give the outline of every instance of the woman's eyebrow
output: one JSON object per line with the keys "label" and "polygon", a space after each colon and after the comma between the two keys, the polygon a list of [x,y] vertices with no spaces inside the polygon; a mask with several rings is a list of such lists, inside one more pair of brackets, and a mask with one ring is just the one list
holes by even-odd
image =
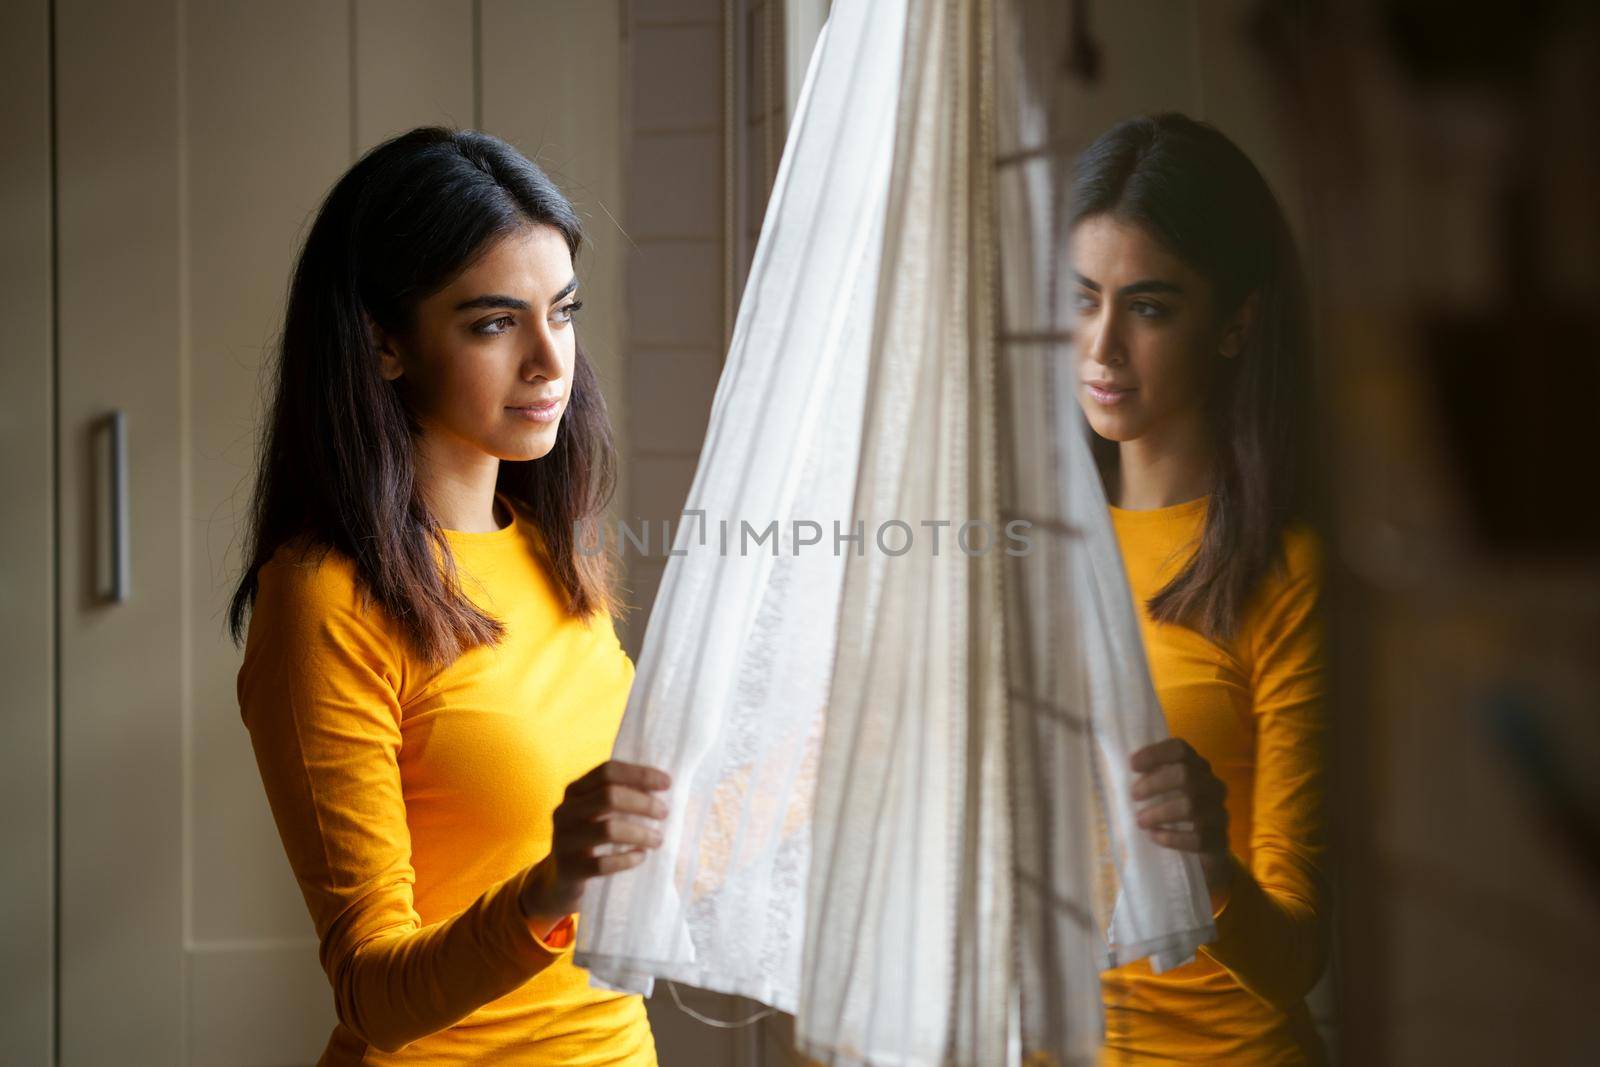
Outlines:
{"label": "woman's eyebrow", "polygon": [[[1152,279],[1145,279],[1122,287],[1117,290],[1117,296],[1122,297],[1144,294],[1163,294],[1182,295],[1183,289],[1174,283]],[[1078,284],[1095,292],[1102,292],[1100,284],[1075,271],[1074,276]]]}
{"label": "woman's eyebrow", "polygon": [[456,311],[481,308],[506,308],[524,311],[532,310],[527,302],[517,298],[501,294],[485,294],[465,300],[456,305]]}
{"label": "woman's eyebrow", "polygon": [[[502,294],[484,294],[460,302],[455,306],[455,311],[484,308],[505,308],[523,311],[531,311],[531,304],[518,298]],[[578,289],[578,280],[575,275],[551,300],[552,305]]]}
{"label": "woman's eyebrow", "polygon": [[1119,297],[1146,294],[1160,294],[1181,295],[1183,291],[1177,284],[1158,280],[1147,279],[1119,288],[1117,292]]}

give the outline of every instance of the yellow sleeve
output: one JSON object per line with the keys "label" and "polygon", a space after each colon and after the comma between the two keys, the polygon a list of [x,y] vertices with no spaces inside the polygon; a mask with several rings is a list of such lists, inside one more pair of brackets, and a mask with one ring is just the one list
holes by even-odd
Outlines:
{"label": "yellow sleeve", "polygon": [[362,1041],[388,1052],[450,1025],[521,985],[571,949],[570,925],[564,922],[541,941],[517,901],[524,871],[491,887],[461,913],[424,928],[413,905],[414,872],[399,768],[402,661],[397,636],[382,623],[378,610],[357,603],[352,564],[332,553],[316,567],[280,557],[262,570],[243,663],[238,678],[238,697],[272,813],[320,943],[320,960],[333,988],[337,1017]]}
{"label": "yellow sleeve", "polygon": [[1328,935],[1324,800],[1327,735],[1321,627],[1318,611],[1319,560],[1308,539],[1291,550],[1289,576],[1266,602],[1255,625],[1246,628],[1251,648],[1256,757],[1250,863],[1247,868],[1234,856],[1234,881],[1215,917],[1218,939],[1203,949],[1257,997],[1287,1010],[1303,1000],[1319,979],[1326,961]]}

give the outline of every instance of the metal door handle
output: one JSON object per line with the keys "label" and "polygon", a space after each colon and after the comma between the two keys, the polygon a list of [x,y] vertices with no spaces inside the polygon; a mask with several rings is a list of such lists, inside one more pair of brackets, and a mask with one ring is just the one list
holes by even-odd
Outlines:
{"label": "metal door handle", "polygon": [[104,417],[103,424],[109,437],[110,463],[108,514],[110,531],[110,582],[104,596],[111,603],[126,603],[131,596],[131,566],[130,543],[127,420],[124,410],[115,409]]}

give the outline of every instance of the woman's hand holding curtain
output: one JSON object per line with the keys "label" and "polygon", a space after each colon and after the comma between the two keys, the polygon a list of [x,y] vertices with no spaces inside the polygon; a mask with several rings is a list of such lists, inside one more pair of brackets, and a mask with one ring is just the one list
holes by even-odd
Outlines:
{"label": "woman's hand holding curtain", "polygon": [[1212,771],[1209,763],[1181,738],[1171,737],[1138,750],[1130,758],[1131,769],[1140,775],[1131,786],[1131,797],[1136,804],[1150,798],[1158,798],[1139,810],[1137,824],[1148,831],[1155,842],[1169,848],[1198,853],[1211,896],[1214,912],[1226,898],[1236,869],[1229,850],[1229,817],[1225,806],[1226,786]]}
{"label": "woman's hand holding curtain", "polygon": [[669,813],[665,802],[651,794],[669,788],[672,779],[664,771],[643,765],[609,759],[569,785],[553,816],[552,852],[530,870],[518,902],[543,937],[576,909],[587,880],[634,868],[663,840],[657,823]]}

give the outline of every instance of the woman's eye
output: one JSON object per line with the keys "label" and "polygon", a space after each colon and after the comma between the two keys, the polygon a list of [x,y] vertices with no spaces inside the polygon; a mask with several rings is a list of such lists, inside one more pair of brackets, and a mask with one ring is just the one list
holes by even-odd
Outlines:
{"label": "woman's eye", "polygon": [[556,321],[562,323],[567,323],[572,321],[577,311],[583,306],[581,301],[573,301],[556,309]]}
{"label": "woman's eye", "polygon": [[1079,293],[1074,296],[1073,303],[1074,307],[1080,311],[1091,311],[1096,308],[1097,302],[1093,296],[1087,294]]}
{"label": "woman's eye", "polygon": [[1149,319],[1161,318],[1165,313],[1165,308],[1156,304],[1141,301],[1133,303],[1132,308],[1137,315]]}
{"label": "woman's eye", "polygon": [[516,323],[511,316],[503,316],[474,327],[475,332],[487,335],[494,335],[502,333]]}

